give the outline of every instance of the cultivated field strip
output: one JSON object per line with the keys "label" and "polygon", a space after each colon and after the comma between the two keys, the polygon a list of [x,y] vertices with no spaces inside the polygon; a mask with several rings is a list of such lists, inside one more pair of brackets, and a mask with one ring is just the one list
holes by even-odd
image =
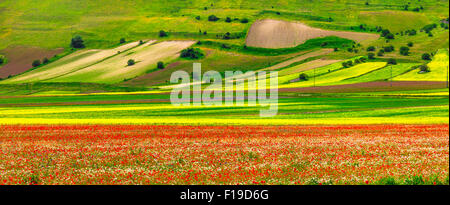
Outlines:
{"label": "cultivated field strip", "polygon": [[447,49],[441,49],[436,53],[431,62],[426,65],[430,68],[430,72],[424,73],[420,73],[420,70],[418,69],[413,70],[409,72],[394,78],[394,80],[399,81],[446,81],[448,77],[447,75],[449,63],[449,54]]}
{"label": "cultivated field strip", "polygon": [[50,64],[15,77],[1,82],[2,83],[22,83],[37,82],[49,80],[87,67],[97,63],[118,53],[132,48],[138,46],[139,42],[132,42],[113,49],[103,50],[94,49],[86,50],[79,51],[62,58],[56,62]]}
{"label": "cultivated field strip", "polygon": [[[139,76],[153,69],[156,69],[156,63],[159,61],[169,61],[176,58],[181,50],[186,48],[194,44],[194,41],[165,41],[154,45],[153,42],[149,42],[143,45],[122,53],[91,66],[85,68],[63,76],[49,80],[49,82],[87,82],[116,83]],[[135,60],[137,64],[130,66],[126,65],[129,59]]]}
{"label": "cultivated field strip", "polygon": [[296,82],[290,84],[280,85],[281,88],[286,87],[307,87],[317,85],[333,85],[342,84],[343,80],[363,75],[364,74],[381,68],[387,65],[385,62],[371,62],[367,63],[364,63],[348,68],[343,69],[320,76],[316,77],[315,79],[311,79],[307,81]]}

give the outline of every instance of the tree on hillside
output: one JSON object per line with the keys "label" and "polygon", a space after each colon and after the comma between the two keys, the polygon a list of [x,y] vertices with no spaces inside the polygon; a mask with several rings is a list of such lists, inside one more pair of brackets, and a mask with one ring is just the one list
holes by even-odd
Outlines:
{"label": "tree on hillside", "polygon": [[423,54],[422,55],[422,59],[425,60],[431,60],[431,55],[429,53],[425,53]]}
{"label": "tree on hillside", "polygon": [[45,57],[42,62],[44,64],[45,64],[49,63],[49,59],[46,57]]}
{"label": "tree on hillside", "polygon": [[395,39],[395,38],[394,34],[390,33],[386,35],[385,38],[388,39]]}
{"label": "tree on hillside", "polygon": [[400,54],[406,56],[409,54],[409,47],[403,46],[400,48]]}
{"label": "tree on hillside", "polygon": [[167,32],[163,31],[165,30],[160,30],[159,35],[159,37],[167,37],[168,36]]}
{"label": "tree on hillside", "polygon": [[131,66],[135,64],[135,60],[133,59],[129,59],[127,63],[128,66]]}
{"label": "tree on hillside", "polygon": [[421,65],[419,68],[420,72],[418,73],[425,73],[430,72],[430,70],[428,66],[426,65]]}
{"label": "tree on hillside", "polygon": [[344,68],[348,68],[352,66],[353,66],[353,62],[351,60],[349,61],[343,62],[342,65]]}
{"label": "tree on hillside", "polygon": [[384,52],[391,52],[395,50],[394,46],[390,45],[389,46],[383,47]]}
{"label": "tree on hillside", "polygon": [[203,57],[204,55],[202,51],[198,48],[186,48],[188,49],[183,49],[180,54],[180,57],[184,58],[193,59],[198,59]]}
{"label": "tree on hillside", "polygon": [[375,51],[375,47],[373,46],[369,46],[367,49],[367,51]]}
{"label": "tree on hillside", "polygon": [[250,21],[246,18],[243,18],[243,20],[242,18],[240,22],[243,23],[248,23]]}
{"label": "tree on hillside", "polygon": [[4,63],[4,61],[5,61],[3,57],[0,56],[0,65]]}
{"label": "tree on hillside", "polygon": [[385,29],[381,30],[381,36],[384,37],[389,34],[390,34],[390,31],[388,29]]}
{"label": "tree on hillside", "polygon": [[301,73],[299,76],[299,80],[301,81],[305,81],[309,79],[309,76],[306,74],[305,73]]}
{"label": "tree on hillside", "polygon": [[158,61],[160,62],[157,62],[157,68],[160,69],[164,69],[164,63],[162,61]]}
{"label": "tree on hillside", "polygon": [[35,67],[36,67],[41,65],[41,61],[39,60],[35,60],[32,62],[32,66]]}
{"label": "tree on hillside", "polygon": [[375,54],[373,53],[368,53],[368,58],[371,59],[375,59]]}
{"label": "tree on hillside", "polygon": [[387,64],[394,65],[398,64],[397,63],[397,61],[395,59],[391,58],[389,60],[388,58]]}
{"label": "tree on hillside", "polygon": [[122,44],[126,42],[125,38],[121,38],[119,43]]}
{"label": "tree on hillside", "polygon": [[232,22],[232,19],[230,17],[226,17],[225,22],[230,23]]}
{"label": "tree on hillside", "polygon": [[81,36],[77,35],[73,37],[71,41],[71,47],[74,48],[85,48],[84,42]]}
{"label": "tree on hillside", "polygon": [[208,21],[217,21],[220,19],[214,15],[210,15],[208,18]]}
{"label": "tree on hillside", "polygon": [[408,42],[407,46],[410,47],[412,47],[414,45],[413,42]]}

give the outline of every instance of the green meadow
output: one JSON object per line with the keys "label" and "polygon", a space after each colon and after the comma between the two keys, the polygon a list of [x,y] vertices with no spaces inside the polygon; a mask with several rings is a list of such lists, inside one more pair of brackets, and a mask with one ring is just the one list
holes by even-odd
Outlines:
{"label": "green meadow", "polygon": [[[223,124],[230,120],[239,124],[280,124],[431,123],[448,123],[448,88],[444,82],[448,80],[449,46],[448,14],[449,4],[446,0],[385,1],[381,0],[325,0],[321,1],[299,0],[210,1],[202,0],[105,0],[101,1],[53,0],[2,0],[0,4],[0,56],[3,60],[0,69],[11,63],[3,49],[17,46],[36,47],[44,49],[64,48],[63,52],[45,62],[16,75],[10,75],[0,80],[0,124],[32,123],[104,123],[181,124],[191,120],[204,124]],[[252,71],[273,70],[278,71],[279,97],[278,115],[269,119],[259,119],[259,106],[174,107],[169,104],[170,78],[172,73],[179,70],[185,71],[191,75],[193,62],[202,63],[202,72],[217,71],[223,76],[226,71]],[[381,36],[375,40],[350,40],[344,37],[318,35],[294,47],[273,49],[246,46],[247,35],[254,21],[272,19],[303,23],[309,26],[325,30],[369,33],[382,35],[388,30],[389,37]],[[86,48],[71,48],[70,41],[76,35],[82,36]],[[191,58],[181,55],[186,48],[198,49],[201,55]],[[389,81],[397,84],[392,88],[384,84]],[[327,51],[316,55],[310,53]],[[31,62],[38,59],[25,59]]]}

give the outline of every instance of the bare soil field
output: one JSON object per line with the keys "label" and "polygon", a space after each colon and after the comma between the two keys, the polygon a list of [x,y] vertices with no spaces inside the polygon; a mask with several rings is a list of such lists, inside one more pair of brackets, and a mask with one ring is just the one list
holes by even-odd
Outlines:
{"label": "bare soil field", "polygon": [[311,27],[299,22],[290,22],[278,20],[267,19],[265,20],[258,20],[250,28],[246,41],[247,46],[267,48],[281,48],[294,47],[301,44],[310,39],[319,38],[329,36],[336,36],[342,38],[350,39],[359,42],[369,40],[375,40],[379,38],[378,34],[363,33],[357,32],[325,30]]}
{"label": "bare soil field", "polygon": [[49,59],[54,56],[62,52],[64,48],[60,48],[52,50],[48,50],[36,47],[16,46],[12,47],[9,47],[1,51],[0,53],[5,55],[8,60],[7,64],[0,68],[0,78],[6,78],[11,75],[12,76],[22,73],[32,68],[32,62],[35,60],[41,60],[45,58]]}

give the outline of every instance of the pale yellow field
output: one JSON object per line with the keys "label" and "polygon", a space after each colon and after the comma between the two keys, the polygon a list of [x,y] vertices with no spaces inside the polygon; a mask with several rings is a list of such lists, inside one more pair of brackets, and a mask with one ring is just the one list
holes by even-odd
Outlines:
{"label": "pale yellow field", "polygon": [[101,50],[96,49],[84,50],[79,51],[62,58],[56,62],[47,65],[23,74],[1,82],[2,83],[20,83],[37,82],[49,80],[69,73],[77,71],[84,68],[92,65],[112,56],[117,54],[119,51],[122,52],[132,48],[138,46],[139,42],[132,42],[113,49]]}
{"label": "pale yellow field", "polygon": [[448,50],[444,49],[441,49],[436,53],[431,62],[427,64],[430,70],[430,72],[426,73],[419,73],[419,69],[416,69],[411,71],[407,73],[394,78],[394,80],[399,81],[446,81],[448,77],[447,74],[448,76],[449,57]]}
{"label": "pale yellow field", "polygon": [[[153,44],[149,42],[143,45],[117,55],[111,58],[72,73],[50,80],[49,82],[90,82],[115,83],[141,75],[152,69],[156,69],[156,63],[159,61],[164,61],[166,62],[177,58],[180,51],[194,44],[194,41],[166,41],[161,43]],[[136,64],[131,66],[127,66],[127,61],[130,59],[136,60]]]}

